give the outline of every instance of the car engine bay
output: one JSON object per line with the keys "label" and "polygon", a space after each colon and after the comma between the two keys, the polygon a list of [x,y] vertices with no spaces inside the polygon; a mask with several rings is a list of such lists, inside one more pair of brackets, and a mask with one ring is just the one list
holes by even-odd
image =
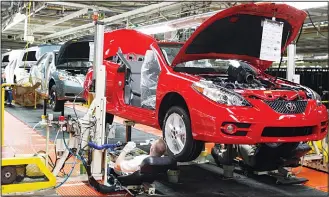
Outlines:
{"label": "car engine bay", "polygon": [[[257,75],[257,73],[248,66],[241,64],[238,68],[231,65],[229,66],[225,75],[202,75],[203,80],[211,82],[216,85],[231,90],[241,90],[245,91],[262,90],[264,91],[269,90],[273,91],[277,90],[281,90],[292,91],[296,95],[293,100],[304,100],[307,98],[311,98],[311,95],[309,95],[309,91],[300,86],[296,86],[287,81],[280,79],[276,80],[262,75]],[[290,100],[285,95],[281,95],[283,96],[277,99],[286,100]],[[280,83],[283,80],[284,83]]]}

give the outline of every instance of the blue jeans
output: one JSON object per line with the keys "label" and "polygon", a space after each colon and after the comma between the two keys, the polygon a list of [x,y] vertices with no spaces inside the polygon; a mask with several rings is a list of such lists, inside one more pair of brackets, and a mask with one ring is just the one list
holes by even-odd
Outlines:
{"label": "blue jeans", "polygon": [[12,103],[13,98],[12,94],[12,90],[6,90],[7,96],[7,103],[10,104]]}

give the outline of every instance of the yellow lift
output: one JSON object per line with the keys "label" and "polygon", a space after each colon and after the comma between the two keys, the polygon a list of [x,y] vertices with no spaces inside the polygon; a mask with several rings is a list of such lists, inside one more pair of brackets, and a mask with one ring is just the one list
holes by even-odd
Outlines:
{"label": "yellow lift", "polygon": [[[7,194],[21,192],[29,192],[55,187],[56,183],[56,178],[51,172],[45,163],[43,157],[36,155],[22,155],[18,157],[8,158],[2,158],[1,163],[1,172],[2,176],[1,185],[2,194]],[[4,109],[5,87],[11,86],[11,84],[2,84],[1,87],[1,123],[1,128],[2,148],[4,145]],[[42,179],[40,182],[38,178],[38,180],[33,182],[29,181],[25,181],[26,177],[24,177],[29,171],[33,171],[34,175],[38,176],[42,175]],[[47,153],[45,157],[48,157]]]}
{"label": "yellow lift", "polygon": [[305,166],[318,170],[323,171],[328,173],[329,172],[328,165],[328,160],[329,162],[328,155],[328,136],[324,139],[319,141],[309,142],[309,144],[312,148],[312,151],[311,151],[306,155],[304,159],[303,166]]}

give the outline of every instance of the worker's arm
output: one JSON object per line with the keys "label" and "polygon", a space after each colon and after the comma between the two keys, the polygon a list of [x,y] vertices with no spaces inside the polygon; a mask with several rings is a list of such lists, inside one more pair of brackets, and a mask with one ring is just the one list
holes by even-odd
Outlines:
{"label": "worker's arm", "polygon": [[120,169],[121,164],[124,160],[125,162],[125,158],[127,154],[128,153],[133,150],[136,146],[137,145],[133,142],[128,142],[121,152],[116,160],[115,167]]}
{"label": "worker's arm", "polygon": [[120,154],[119,155],[116,160],[116,164],[118,164],[125,160],[125,158],[127,154],[127,152],[123,150],[122,150]]}

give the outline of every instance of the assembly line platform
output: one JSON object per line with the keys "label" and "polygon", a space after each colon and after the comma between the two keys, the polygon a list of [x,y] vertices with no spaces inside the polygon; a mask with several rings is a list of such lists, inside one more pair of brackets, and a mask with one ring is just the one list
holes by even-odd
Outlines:
{"label": "assembly line platform", "polygon": [[[309,179],[308,182],[302,185],[276,185],[272,177],[264,176],[247,177],[241,174],[234,173],[234,179],[227,179],[223,177],[223,170],[212,163],[211,158],[209,156],[210,163],[204,164],[195,164],[180,166],[180,178],[179,183],[175,184],[167,182],[166,177],[159,177],[155,184],[158,193],[162,196],[223,196],[227,197],[232,196],[241,197],[254,196],[252,197],[265,196],[327,196],[328,188],[328,174],[323,172],[316,171],[305,167],[293,169],[296,171],[301,170],[297,176]],[[12,157],[16,154],[32,154],[40,150],[45,150],[46,134],[46,129],[39,126],[32,128],[41,120],[42,108],[35,109],[16,106],[12,107],[6,107],[4,117],[5,122],[4,145],[2,148],[2,158]],[[62,196],[104,196],[91,188],[86,181],[87,179],[86,175],[80,175],[80,164],[77,162],[75,170],[70,179],[63,185],[55,190],[55,189],[33,193],[33,195]],[[150,139],[155,139],[162,135],[161,131],[145,126],[137,124],[132,131],[132,140],[138,144]],[[113,141],[125,141],[125,127],[121,118],[115,117],[114,121],[116,125],[116,137]],[[51,129],[50,134],[51,143],[49,147],[51,157],[54,157],[54,146],[53,141],[57,132]],[[76,113],[79,117],[83,116],[87,109],[80,105],[76,105]],[[76,116],[71,104],[67,104],[65,108],[65,115],[69,115]],[[73,157],[65,167],[61,175],[67,173],[71,168]],[[111,196],[127,196],[127,193],[116,193]],[[48,113],[53,113],[55,118],[61,113],[54,113],[48,109]],[[60,177],[56,180],[60,182],[64,179]],[[148,146],[144,146],[143,149],[147,150]]]}

